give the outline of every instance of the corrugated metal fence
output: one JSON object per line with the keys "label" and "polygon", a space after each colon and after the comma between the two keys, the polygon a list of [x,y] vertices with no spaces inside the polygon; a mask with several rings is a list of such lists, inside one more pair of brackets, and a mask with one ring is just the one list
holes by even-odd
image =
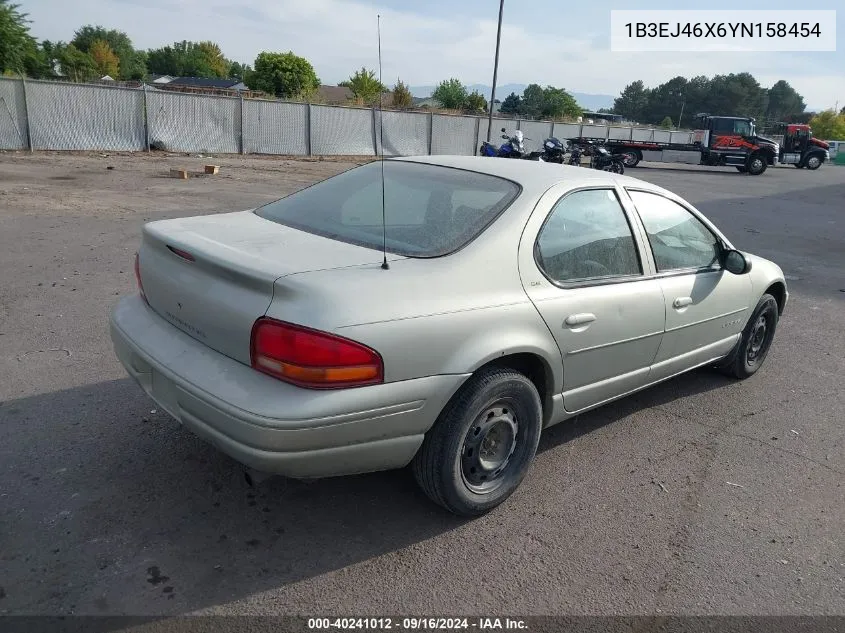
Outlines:
{"label": "corrugated metal fence", "polygon": [[[377,155],[383,151],[386,156],[433,154],[476,154],[481,141],[487,138],[488,118],[417,112],[384,111],[381,115],[375,109],[316,105],[170,92],[149,87],[133,88],[0,78],[0,149],[142,151],[150,148],[178,152],[296,155]],[[494,119],[493,142],[500,142],[501,128],[523,130],[528,150],[536,150],[547,137],[569,138],[578,136],[680,143],[692,143],[692,133],[616,126]],[[645,159],[660,160],[659,152],[649,152]]]}

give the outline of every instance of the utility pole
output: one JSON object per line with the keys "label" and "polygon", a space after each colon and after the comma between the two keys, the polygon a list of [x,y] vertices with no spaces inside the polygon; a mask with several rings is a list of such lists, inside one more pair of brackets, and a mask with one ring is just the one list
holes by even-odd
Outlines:
{"label": "utility pole", "polygon": [[496,89],[500,44],[502,21],[504,0],[500,0],[497,35],[495,54],[493,79],[491,95],[489,107],[487,142],[489,143],[491,139],[493,114],[495,101],[495,93]]}

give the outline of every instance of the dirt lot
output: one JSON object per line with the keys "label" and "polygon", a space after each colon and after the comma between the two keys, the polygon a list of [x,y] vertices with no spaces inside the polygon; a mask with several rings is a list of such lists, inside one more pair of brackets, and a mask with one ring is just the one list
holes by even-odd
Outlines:
{"label": "dirt lot", "polygon": [[[845,396],[841,388],[845,371],[845,169],[824,166],[818,173],[780,167],[756,179],[728,170],[645,166],[630,174],[670,187],[702,208],[742,248],[776,260],[789,276],[791,300],[764,370],[741,385],[701,370],[556,427],[545,434],[534,468],[516,496],[488,516],[469,522],[453,518],[427,502],[404,471],[306,483],[274,479],[253,490],[244,485],[239,466],[193,437],[152,405],[111,354],[106,313],[119,295],[133,291],[132,258],[144,220],[250,208],[351,166],[349,162],[243,157],[218,158],[0,153],[0,614],[456,614],[845,614]],[[221,165],[220,175],[181,181],[166,177],[171,168],[199,169],[208,162]]]}

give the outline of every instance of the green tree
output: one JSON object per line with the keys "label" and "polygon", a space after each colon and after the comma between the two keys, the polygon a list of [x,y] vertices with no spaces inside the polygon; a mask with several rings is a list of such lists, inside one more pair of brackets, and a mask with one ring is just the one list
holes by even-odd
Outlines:
{"label": "green tree", "polygon": [[577,103],[574,97],[565,90],[561,88],[556,88],[552,86],[547,86],[543,91],[543,103],[541,115],[544,117],[555,119],[564,117],[575,118],[581,115],[583,111]]}
{"label": "green tree", "polygon": [[250,65],[237,62],[229,61],[229,71],[228,76],[242,81],[248,85],[247,79],[253,71]]}
{"label": "green tree", "polygon": [[522,98],[513,92],[502,101],[499,111],[504,114],[519,115],[522,111]]}
{"label": "green tree", "polygon": [[307,99],[318,89],[320,82],[310,62],[306,59],[296,55],[292,52],[282,53],[262,52],[257,57],[254,64],[253,82],[252,88],[283,98],[289,99],[294,98]]}
{"label": "green tree", "polygon": [[11,3],[6,0],[0,0],[0,75],[8,71],[14,73],[34,75],[39,75],[38,70],[43,64],[36,42],[29,32],[29,25],[28,14],[19,12],[20,5]]}
{"label": "green tree", "polygon": [[225,57],[217,44],[210,41],[194,42],[186,41],[176,42],[171,46],[166,46],[148,51],[147,56],[147,67],[150,73],[175,76],[208,77],[224,78],[229,76],[231,64]]}
{"label": "green tree", "polygon": [[455,78],[442,81],[432,93],[432,97],[438,101],[443,108],[458,110],[464,108],[468,96],[466,88],[461,81]]}
{"label": "green tree", "polygon": [[768,102],[766,114],[766,118],[772,121],[783,121],[791,115],[803,113],[806,109],[806,105],[802,96],[786,81],[780,80],[773,85],[768,91]]}
{"label": "green tree", "polygon": [[828,140],[845,140],[845,114],[837,114],[834,109],[829,109],[818,113],[808,122],[815,137]]}
{"label": "green tree", "polygon": [[357,71],[347,80],[338,85],[348,87],[352,92],[356,100],[365,104],[373,104],[378,102],[381,94],[387,91],[386,87],[376,78],[375,71],[363,67]]}
{"label": "green tree", "polygon": [[101,77],[107,75],[116,80],[119,76],[119,59],[106,41],[102,40],[96,40],[92,45],[89,54],[93,60],[97,73]]}
{"label": "green tree", "polygon": [[541,86],[537,84],[530,84],[524,89],[522,99],[522,106],[520,114],[530,118],[538,118],[542,115],[545,103],[545,94]]}
{"label": "green tree", "polygon": [[666,116],[659,124],[661,128],[666,129],[670,129],[673,127],[673,123],[672,119],[668,116]]}
{"label": "green tree", "polygon": [[467,96],[464,106],[464,111],[469,114],[482,114],[488,110],[488,103],[484,96],[476,90]]}
{"label": "green tree", "polygon": [[90,81],[99,77],[94,59],[88,53],[81,51],[73,44],[64,44],[60,43],[56,45],[55,51],[61,70],[63,76],[74,82],[83,82]]}
{"label": "green tree", "polygon": [[406,109],[412,107],[413,103],[413,97],[407,85],[400,80],[398,80],[392,91],[392,106],[399,109]]}
{"label": "green tree", "polygon": [[627,85],[620,94],[614,101],[613,111],[627,119],[633,121],[640,121],[644,119],[649,100],[648,92],[644,86],[643,81],[637,80]]}
{"label": "green tree", "polygon": [[120,76],[114,79],[133,80],[141,80],[146,74],[146,55],[141,51],[137,51],[128,35],[124,32],[114,29],[107,29],[98,25],[85,25],[76,31],[71,42],[75,48],[84,53],[91,53],[92,46],[98,41],[106,41],[119,60]]}

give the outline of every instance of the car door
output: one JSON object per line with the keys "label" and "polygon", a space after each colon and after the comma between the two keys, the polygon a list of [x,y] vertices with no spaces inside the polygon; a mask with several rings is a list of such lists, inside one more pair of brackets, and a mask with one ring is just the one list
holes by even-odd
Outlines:
{"label": "car door", "polygon": [[524,231],[520,247],[520,271],[525,289],[557,342],[563,361],[563,404],[567,412],[577,412],[632,391],[646,384],[650,367],[658,350],[664,327],[665,309],[660,285],[642,254],[645,246],[639,230],[634,230],[630,219],[620,200],[621,191],[612,186],[590,187],[571,190],[571,185],[561,185],[548,191],[538,204]]}
{"label": "car door", "polygon": [[661,193],[630,188],[626,188],[648,240],[652,262],[664,296],[666,317],[665,331],[648,381],[653,382],[714,360],[727,354],[737,341],[753,307],[750,303],[753,294],[749,275],[733,275],[721,266],[722,240],[692,209]]}

